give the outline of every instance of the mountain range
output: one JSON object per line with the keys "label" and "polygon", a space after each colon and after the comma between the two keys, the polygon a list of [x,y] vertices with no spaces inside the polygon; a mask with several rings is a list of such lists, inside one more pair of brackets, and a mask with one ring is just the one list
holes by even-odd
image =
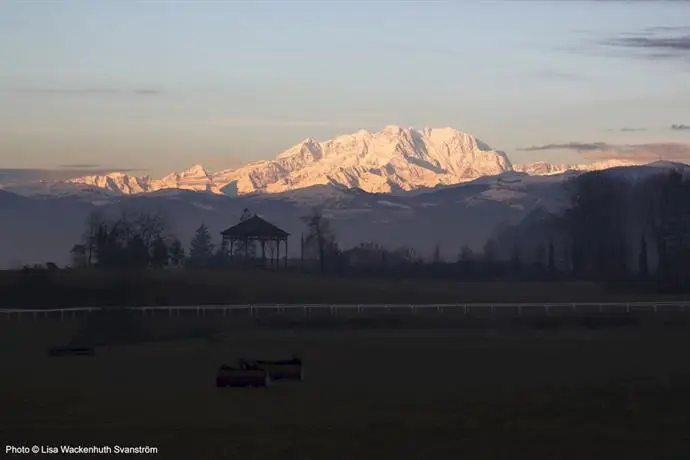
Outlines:
{"label": "mountain range", "polygon": [[24,184],[5,188],[20,194],[71,194],[83,190],[91,193],[96,188],[117,194],[129,195],[153,192],[166,189],[179,189],[235,196],[257,193],[278,193],[320,185],[332,184],[343,188],[357,188],[372,193],[396,193],[462,183],[486,176],[492,176],[512,171],[538,175],[558,174],[570,170],[582,171],[603,169],[634,164],[618,160],[587,164],[554,164],[543,162],[513,165],[505,152],[493,149],[473,136],[452,128],[407,128],[391,125],[376,133],[362,130],[321,142],[310,137],[277,155],[274,159],[253,162],[238,168],[209,173],[202,165],[196,165],[180,173],[174,172],[160,179],[143,176],[139,177],[120,172],[79,177],[62,182]]}
{"label": "mountain range", "polygon": [[248,208],[291,234],[289,252],[292,257],[299,254],[299,235],[306,230],[302,218],[317,204],[331,221],[341,247],[348,248],[363,242],[374,241],[392,249],[403,246],[415,249],[420,255],[430,255],[438,244],[443,257],[454,260],[464,243],[477,251],[499,226],[517,224],[536,210],[557,211],[566,205],[568,197],[562,185],[569,179],[590,170],[603,170],[632,181],[672,169],[690,171],[689,165],[660,162],[640,166],[617,161],[580,165],[555,165],[543,162],[526,165],[512,165],[505,153],[493,150],[473,137],[451,129],[407,129],[388,127],[378,134],[361,132],[320,143],[309,139],[270,160],[251,163],[240,168],[211,174],[200,166],[156,180],[119,173],[77,178],[64,182],[16,185],[0,190],[0,268],[52,261],[61,265],[69,263],[69,249],[80,240],[88,214],[97,209],[114,216],[125,210],[161,213],[168,221],[170,230],[187,245],[201,222],[206,224],[217,243],[221,231],[237,223],[244,209]]}

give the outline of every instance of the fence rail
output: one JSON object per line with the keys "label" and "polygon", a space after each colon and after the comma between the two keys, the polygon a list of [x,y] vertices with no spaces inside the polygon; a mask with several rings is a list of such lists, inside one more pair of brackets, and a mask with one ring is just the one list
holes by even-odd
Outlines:
{"label": "fence rail", "polygon": [[98,311],[120,308],[139,312],[143,315],[150,314],[155,315],[159,312],[164,312],[171,316],[179,316],[181,312],[193,312],[198,316],[205,316],[210,312],[222,312],[224,316],[237,311],[244,311],[253,316],[265,312],[285,313],[289,311],[298,311],[307,314],[317,311],[325,311],[333,315],[349,311],[356,311],[357,313],[382,311],[391,312],[406,312],[413,313],[432,310],[439,312],[461,312],[465,314],[475,311],[489,312],[493,314],[501,310],[512,310],[519,315],[526,311],[539,311],[547,315],[555,311],[569,311],[575,313],[590,313],[647,311],[656,313],[660,311],[672,311],[681,312],[690,311],[690,301],[661,301],[657,302],[583,302],[517,303],[467,303],[445,304],[256,304],[232,305],[143,306],[103,307],[96,306],[55,309],[0,309],[0,313],[7,318],[31,316],[35,319],[53,314],[59,314],[61,318],[68,316],[76,317]]}

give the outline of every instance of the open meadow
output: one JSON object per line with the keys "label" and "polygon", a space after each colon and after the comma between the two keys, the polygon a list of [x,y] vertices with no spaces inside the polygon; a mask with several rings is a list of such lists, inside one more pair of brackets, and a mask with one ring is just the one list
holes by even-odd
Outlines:
{"label": "open meadow", "polygon": [[[46,348],[65,343],[86,321],[82,319],[0,322],[0,362],[3,376],[0,391],[0,432],[5,443],[49,444],[146,445],[159,447],[159,458],[325,459],[530,458],[566,459],[601,458],[678,459],[690,457],[690,329],[687,315],[670,318],[646,317],[639,321],[615,321],[601,317],[553,319],[536,318],[489,323],[461,318],[308,318],[277,316],[262,318],[143,319],[154,338],[163,329],[211,324],[221,333],[212,340],[196,339],[100,346],[93,357],[48,357]],[[304,382],[274,382],[267,388],[216,388],[214,380],[218,365],[239,358],[287,358],[296,352],[305,362]]]}
{"label": "open meadow", "polygon": [[54,270],[0,271],[0,297],[5,308],[62,308],[98,305],[209,305],[232,304],[314,304],[323,303],[336,304],[415,303],[419,304],[440,303],[488,302],[612,302],[688,300],[688,293],[661,293],[654,283],[614,283],[607,285],[590,282],[557,281],[547,282],[471,282],[449,279],[390,278],[382,277],[356,278],[325,276],[295,272],[278,272],[267,270],[228,270]]}

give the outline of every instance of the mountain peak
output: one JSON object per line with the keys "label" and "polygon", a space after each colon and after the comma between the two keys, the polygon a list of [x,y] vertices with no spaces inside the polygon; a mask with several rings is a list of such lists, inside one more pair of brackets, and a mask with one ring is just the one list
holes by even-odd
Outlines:
{"label": "mountain peak", "polygon": [[201,164],[196,164],[179,174],[184,177],[204,177],[208,176],[208,172],[206,170]]}
{"label": "mountain peak", "polygon": [[384,133],[388,133],[397,134],[405,130],[400,126],[392,124],[393,125],[388,125],[383,128],[381,132]]}
{"label": "mountain peak", "polygon": [[172,173],[161,179],[139,178],[126,175],[74,180],[78,182],[102,186],[129,193],[150,192],[165,189],[185,189],[218,193],[248,194],[257,192],[274,193],[320,185],[331,184],[345,188],[358,188],[367,192],[386,193],[461,183],[483,176],[499,174],[513,169],[505,153],[493,150],[470,135],[453,128],[405,128],[391,123],[378,132],[372,132],[362,129],[350,134],[344,134],[322,142],[310,137],[279,154],[274,159],[260,161],[210,175],[202,165],[196,164],[181,173]]}

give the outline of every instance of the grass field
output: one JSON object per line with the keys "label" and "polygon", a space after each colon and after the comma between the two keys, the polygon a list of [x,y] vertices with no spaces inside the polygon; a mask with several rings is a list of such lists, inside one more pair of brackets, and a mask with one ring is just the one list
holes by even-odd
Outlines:
{"label": "grass field", "polygon": [[[532,458],[537,459],[690,459],[690,330],[686,322],[592,328],[477,327],[465,328],[437,323],[420,327],[408,324],[395,327],[365,322],[354,328],[335,327],[333,323],[308,324],[295,320],[223,323],[224,338],[217,342],[197,340],[103,347],[92,357],[47,357],[46,347],[63,343],[79,325],[72,321],[0,323],[0,364],[3,370],[0,391],[0,435],[4,444],[35,443],[149,445],[159,447],[159,458],[324,459],[476,459]],[[278,383],[263,389],[216,389],[213,382],[217,365],[241,356],[274,358],[287,357],[297,352],[305,362],[305,381]]]}
{"label": "grass field", "polygon": [[204,305],[260,303],[362,303],[451,303],[474,302],[560,302],[651,301],[689,299],[689,294],[659,294],[654,284],[618,285],[604,285],[586,282],[467,282],[448,280],[393,279],[378,278],[358,279],[310,275],[302,273],[248,270],[192,271],[187,270],[141,271],[58,270],[53,272],[23,272],[0,271],[0,296],[8,308],[52,308],[82,305]]}

